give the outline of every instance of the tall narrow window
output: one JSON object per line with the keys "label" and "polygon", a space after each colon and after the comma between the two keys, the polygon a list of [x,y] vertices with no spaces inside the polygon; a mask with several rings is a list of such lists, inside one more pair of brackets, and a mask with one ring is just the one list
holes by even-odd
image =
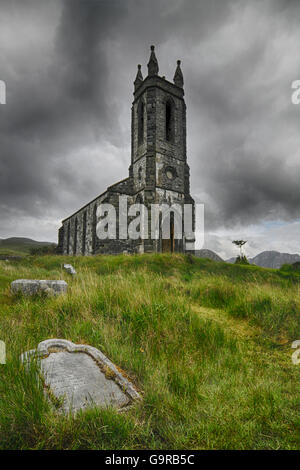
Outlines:
{"label": "tall narrow window", "polygon": [[74,245],[73,254],[76,255],[77,249],[77,241],[78,225],[78,221],[76,216],[75,222],[74,237]]}
{"label": "tall narrow window", "polygon": [[69,256],[70,252],[70,222],[68,222],[67,231],[67,253]]}
{"label": "tall narrow window", "polygon": [[166,103],[165,110],[165,120],[166,130],[165,128],[166,134],[166,140],[169,141],[173,141],[174,139],[174,107],[171,101],[169,99]]}
{"label": "tall narrow window", "polygon": [[138,105],[138,145],[142,144],[144,139],[144,104],[141,100]]}
{"label": "tall narrow window", "polygon": [[97,234],[96,235],[97,223],[97,206],[95,203],[93,210],[93,214],[92,231],[92,250],[93,254],[95,254]]}
{"label": "tall narrow window", "polygon": [[138,172],[138,179],[140,183],[142,179],[142,174],[143,170],[142,167],[139,167]]}
{"label": "tall narrow window", "polygon": [[86,210],[83,215],[83,225],[82,242],[82,254],[85,255],[86,247],[86,231],[87,219],[87,215]]}

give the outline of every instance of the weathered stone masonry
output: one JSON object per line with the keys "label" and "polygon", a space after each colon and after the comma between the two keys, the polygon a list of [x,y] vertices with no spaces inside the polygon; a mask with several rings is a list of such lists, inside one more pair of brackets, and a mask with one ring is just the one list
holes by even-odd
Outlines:
{"label": "weathered stone masonry", "polygon": [[[181,240],[162,240],[161,231],[164,222],[160,216],[159,229],[159,239],[119,240],[118,227],[116,240],[107,239],[103,240],[98,239],[96,232],[97,221],[96,214],[98,205],[102,203],[109,203],[114,206],[118,217],[119,196],[124,195],[128,196],[128,205],[135,203],[143,203],[149,210],[149,234],[150,232],[150,210],[151,204],[190,204],[195,205],[190,193],[190,175],[186,152],[186,107],[184,99],[183,80],[182,71],[178,60],[173,84],[157,74],[159,69],[153,46],[151,46],[151,53],[148,65],[148,76],[143,80],[140,64],[134,84],[134,100],[132,105],[131,146],[131,163],[129,169],[129,177],[111,186],[103,193],[63,221],[58,236],[59,252],[63,254],[76,255],[91,255],[103,253],[121,253],[125,251],[131,253],[138,252],[185,251],[185,233]],[[175,223],[171,216],[171,224]]]}

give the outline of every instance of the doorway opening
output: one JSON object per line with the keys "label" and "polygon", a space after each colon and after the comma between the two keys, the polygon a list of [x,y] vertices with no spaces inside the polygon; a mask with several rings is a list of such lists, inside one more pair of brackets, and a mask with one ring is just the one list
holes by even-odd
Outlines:
{"label": "doorway opening", "polygon": [[[167,217],[165,221],[163,222],[162,227],[162,235],[164,232],[169,235],[168,238],[162,238],[162,252],[165,253],[167,252],[172,253],[175,251],[175,247],[174,228],[174,215],[172,212],[170,218]],[[167,223],[170,223],[169,227],[166,226]]]}

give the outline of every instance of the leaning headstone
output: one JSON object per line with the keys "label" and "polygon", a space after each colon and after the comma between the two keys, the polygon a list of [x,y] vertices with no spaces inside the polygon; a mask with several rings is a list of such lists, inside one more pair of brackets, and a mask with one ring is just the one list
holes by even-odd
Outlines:
{"label": "leaning headstone", "polygon": [[76,271],[72,265],[70,264],[64,264],[63,266],[66,271],[70,274],[72,275],[76,275]]}
{"label": "leaning headstone", "polygon": [[19,279],[11,282],[11,290],[13,294],[19,293],[19,292],[25,295],[33,295],[43,293],[54,295],[58,295],[67,292],[67,288],[68,286],[66,282],[62,280],[37,280]]}
{"label": "leaning headstone", "polygon": [[49,397],[55,397],[61,404],[61,411],[74,413],[93,406],[102,407],[113,406],[119,409],[129,406],[133,401],[141,398],[139,394],[134,387],[102,352],[92,346],[76,344],[63,339],[50,339],[39,343],[37,350],[31,350],[21,356],[23,362],[30,361],[34,356],[39,359],[46,388],[49,392]]}

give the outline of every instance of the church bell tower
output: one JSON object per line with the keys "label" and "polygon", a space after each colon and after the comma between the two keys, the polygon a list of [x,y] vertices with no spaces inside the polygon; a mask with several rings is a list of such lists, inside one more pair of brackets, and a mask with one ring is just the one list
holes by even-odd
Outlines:
{"label": "church bell tower", "polygon": [[[141,65],[139,65],[134,85],[134,99],[132,107],[132,134],[130,175],[133,182],[133,192],[136,196],[137,201],[149,207],[152,203],[161,204],[177,204],[183,208],[184,204],[192,204],[194,214],[194,201],[190,194],[190,174],[187,162],[186,143],[186,107],[184,99],[184,83],[180,60],[178,60],[174,76],[173,83],[158,75],[159,71],[158,61],[155,54],[155,49],[152,45],[148,65],[148,76],[143,80]],[[182,239],[172,239],[172,225],[170,229],[170,240],[162,239],[161,234],[164,220],[160,220],[158,240],[144,240],[144,251],[185,251],[184,240],[184,228]],[[171,214],[171,224],[174,223],[174,214]]]}

